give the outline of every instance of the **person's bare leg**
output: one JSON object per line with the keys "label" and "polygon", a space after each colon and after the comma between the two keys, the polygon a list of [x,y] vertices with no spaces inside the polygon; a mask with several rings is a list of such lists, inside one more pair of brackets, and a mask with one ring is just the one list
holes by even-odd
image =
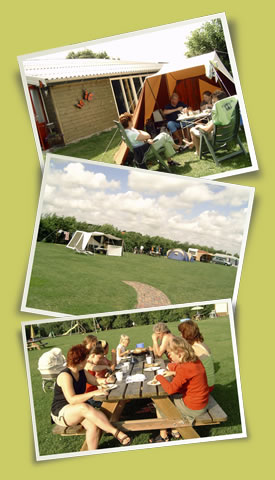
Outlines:
{"label": "person's bare leg", "polygon": [[[75,425],[83,422],[83,420],[87,420],[92,423],[100,429],[115,436],[117,430],[109,421],[105,414],[99,410],[97,410],[91,406],[85,403],[76,405],[71,405],[65,410],[64,415],[65,420],[68,425]],[[124,433],[120,432],[117,438],[120,440],[124,437]],[[129,442],[129,436],[123,440],[123,445]]]}
{"label": "person's bare leg", "polygon": [[[200,141],[200,137],[197,137],[194,133],[192,128],[190,132],[193,145],[195,147],[197,155],[199,155],[199,149]],[[191,145],[190,146],[191,148]]]}
{"label": "person's bare leg", "polygon": [[88,450],[93,450],[97,449],[99,441],[100,431],[94,424],[85,419],[81,422],[86,431],[86,439]]}

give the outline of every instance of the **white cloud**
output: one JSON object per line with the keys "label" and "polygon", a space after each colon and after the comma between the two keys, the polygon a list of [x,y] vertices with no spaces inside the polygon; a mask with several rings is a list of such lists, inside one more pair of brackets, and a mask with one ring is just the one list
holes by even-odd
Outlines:
{"label": "white cloud", "polygon": [[[157,235],[179,241],[198,244],[225,250],[232,253],[240,252],[244,225],[247,213],[246,205],[249,197],[249,189],[230,185],[219,187],[208,181],[177,178],[170,176],[153,176],[147,173],[135,172],[129,172],[128,191],[121,191],[120,182],[116,180],[108,180],[104,173],[95,173],[85,170],[85,164],[71,163],[63,170],[52,170],[48,175],[43,204],[43,213],[55,213],[61,216],[75,216],[78,220],[93,224],[111,223],[118,228],[153,236]],[[151,194],[144,193],[151,184]]]}
{"label": "white cloud", "polygon": [[[162,191],[159,201],[164,205],[167,201],[176,208],[180,205],[187,208],[203,202],[210,202],[219,205],[229,205],[235,207],[240,206],[247,202],[248,194],[248,188],[230,185],[229,187],[217,184],[213,190],[213,185],[206,181],[203,183],[195,179],[189,178],[170,176],[169,175],[163,176],[159,175],[157,179],[150,175],[144,175],[144,173],[134,169],[129,173],[128,182],[128,186],[133,190],[141,193],[145,193],[153,195]],[[177,193],[179,194],[171,199],[170,195]]]}
{"label": "white cloud", "polygon": [[50,171],[47,181],[49,185],[57,185],[69,188],[75,187],[79,187],[91,189],[111,189],[116,190],[120,188],[120,182],[115,180],[108,181],[106,177],[103,173],[95,173],[85,168],[85,164],[71,162],[62,170],[55,170]]}

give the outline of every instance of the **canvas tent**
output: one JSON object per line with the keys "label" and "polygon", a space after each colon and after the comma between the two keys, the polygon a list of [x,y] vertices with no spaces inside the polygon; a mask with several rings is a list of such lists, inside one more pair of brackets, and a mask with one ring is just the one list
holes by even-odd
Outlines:
{"label": "canvas tent", "polygon": [[167,253],[167,258],[170,259],[181,261],[189,261],[189,257],[187,253],[181,249],[169,249]]}
{"label": "canvas tent", "polygon": [[[175,90],[179,95],[181,100],[194,110],[199,109],[202,98],[202,94],[206,89],[212,92],[218,89],[222,89],[230,95],[235,95],[236,91],[233,78],[225,67],[215,51],[210,53],[175,62],[164,64],[158,72],[146,78],[134,113],[133,120],[134,126],[139,129],[144,129],[145,124],[151,117],[154,111],[162,109],[168,104],[171,95]],[[123,164],[127,155],[127,148],[123,142],[115,157],[116,164]]]}
{"label": "canvas tent", "polygon": [[106,255],[113,256],[122,256],[123,252],[123,240],[110,234],[106,234],[102,232],[92,232],[76,231],[73,236],[70,242],[68,243],[67,248],[81,250],[87,250],[95,252],[105,251]]}

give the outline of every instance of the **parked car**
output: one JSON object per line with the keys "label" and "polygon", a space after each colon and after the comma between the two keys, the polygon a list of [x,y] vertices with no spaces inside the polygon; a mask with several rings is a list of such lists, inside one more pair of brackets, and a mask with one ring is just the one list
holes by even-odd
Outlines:
{"label": "parked car", "polygon": [[214,256],[212,260],[212,263],[219,264],[227,266],[232,266],[232,263],[225,258],[224,257]]}

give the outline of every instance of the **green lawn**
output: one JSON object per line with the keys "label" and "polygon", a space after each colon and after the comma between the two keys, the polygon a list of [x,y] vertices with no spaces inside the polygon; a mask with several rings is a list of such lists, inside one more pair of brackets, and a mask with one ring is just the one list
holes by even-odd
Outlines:
{"label": "green lawn", "polygon": [[76,315],[133,309],[135,307],[137,299],[135,290],[130,286],[123,283],[124,280],[140,282],[151,285],[165,293],[173,304],[180,304],[232,297],[237,268],[197,262],[185,262],[169,260],[165,257],[156,258],[145,255],[136,255],[128,253],[121,257],[113,257],[102,255],[89,256],[77,254],[63,245],[37,243],[33,266],[27,303],[27,307]]}
{"label": "green lawn", "polygon": [[[215,364],[216,380],[213,396],[228,415],[228,422],[215,426],[197,427],[197,431],[201,437],[235,434],[242,432],[241,426],[233,356],[229,322],[228,316],[220,318],[203,320],[199,323],[200,329],[204,336],[206,342],[211,348]],[[44,393],[41,387],[42,383],[40,374],[37,368],[38,360],[42,351],[28,351],[29,358],[34,404],[40,455],[46,455],[79,451],[85,437],[62,437],[51,434],[52,426],[50,420],[50,411],[52,399],[52,392]],[[151,344],[152,325],[134,327],[123,330],[110,330],[98,334],[98,338],[107,340],[111,348],[115,348],[119,342],[120,333],[125,333],[129,335],[131,341],[130,345],[134,347],[136,343],[143,341],[147,346]],[[48,348],[60,347],[64,355],[72,345],[83,342],[83,335],[76,335],[58,337],[53,339],[48,339]],[[151,432],[137,432],[132,435],[132,445],[148,443]],[[136,412],[143,402],[136,401],[128,404],[124,412],[126,417],[137,418]],[[103,435],[99,448],[119,447],[118,442],[108,435]],[[177,322],[168,324],[173,334],[177,334]]]}
{"label": "green lawn", "polygon": [[[108,163],[114,163],[114,153],[118,150],[120,143],[120,137],[118,133],[115,134],[116,128],[110,131],[102,133],[69,145],[65,147],[51,150],[58,154],[91,160]],[[194,153],[194,151],[188,151],[182,154],[176,155],[175,160],[181,164],[176,167],[171,167],[172,173],[182,175],[197,177],[212,175],[251,166],[250,156],[242,154],[232,159],[224,161],[217,167],[210,154],[205,157],[201,161]],[[248,150],[245,134],[241,131],[240,136],[241,140],[247,152]],[[158,170],[158,166],[153,166],[151,170]],[[240,147],[234,147],[234,151]]]}

